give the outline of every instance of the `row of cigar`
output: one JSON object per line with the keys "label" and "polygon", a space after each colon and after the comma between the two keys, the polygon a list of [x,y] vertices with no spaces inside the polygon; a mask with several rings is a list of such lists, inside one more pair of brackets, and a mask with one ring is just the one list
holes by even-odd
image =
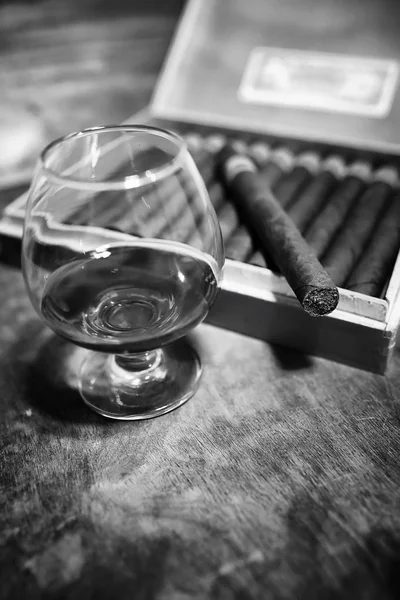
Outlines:
{"label": "row of cigar", "polygon": [[[285,146],[272,147],[263,141],[244,142],[240,140],[229,140],[230,145],[241,155],[248,156],[257,167],[259,180],[272,192],[288,216],[298,229],[336,286],[377,297],[383,294],[400,247],[400,197],[398,172],[393,165],[383,165],[376,168],[366,161],[360,160],[347,163],[341,155],[322,156],[313,150],[295,154]],[[265,247],[261,251],[257,241],[229,196],[229,192],[216,173],[215,164],[218,154],[227,142],[224,136],[218,134],[205,136],[194,133],[186,133],[185,138],[189,149],[207,186],[211,200],[218,215],[224,240],[227,258],[279,271]]]}

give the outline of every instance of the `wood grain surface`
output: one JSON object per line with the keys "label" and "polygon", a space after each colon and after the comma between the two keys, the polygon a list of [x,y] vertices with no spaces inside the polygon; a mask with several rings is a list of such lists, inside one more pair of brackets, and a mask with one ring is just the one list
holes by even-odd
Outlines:
{"label": "wood grain surface", "polygon": [[[0,265],[0,599],[47,599],[234,600],[343,600],[383,600],[400,597],[400,357],[397,351],[392,372],[386,378],[307,356],[204,325],[191,335],[204,364],[203,380],[197,395],[179,410],[160,418],[140,423],[112,423],[93,414],[82,403],[76,389],[77,371],[84,352],[54,336],[40,321],[27,298],[21,272],[9,262]],[[45,118],[51,122],[52,133],[110,118],[122,120],[148,98],[181,6],[180,2],[39,2],[28,4],[0,4],[1,63],[22,62],[8,72],[9,81],[16,81],[19,67],[25,74],[18,87],[21,97],[41,98]],[[104,57],[111,45],[116,53],[109,60],[111,81],[92,74],[97,83],[90,89],[84,86],[89,63],[79,59],[94,48],[93,55]],[[44,70],[45,86],[37,73],[46,62],[28,46],[31,39],[48,40],[48,64],[54,60],[55,70]],[[30,61],[36,60],[36,75],[28,79]],[[62,24],[54,26],[56,7]],[[60,67],[65,57],[70,70]]]}

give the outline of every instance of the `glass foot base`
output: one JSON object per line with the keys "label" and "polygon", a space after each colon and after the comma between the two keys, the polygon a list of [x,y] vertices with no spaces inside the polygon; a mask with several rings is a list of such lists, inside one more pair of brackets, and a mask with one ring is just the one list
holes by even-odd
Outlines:
{"label": "glass foot base", "polygon": [[161,349],[146,353],[115,356],[92,352],[88,356],[82,366],[79,389],[84,402],[93,410],[105,417],[121,420],[141,420],[160,416],[184,404],[197,390],[201,374],[201,365],[197,353],[187,342],[180,340]]}

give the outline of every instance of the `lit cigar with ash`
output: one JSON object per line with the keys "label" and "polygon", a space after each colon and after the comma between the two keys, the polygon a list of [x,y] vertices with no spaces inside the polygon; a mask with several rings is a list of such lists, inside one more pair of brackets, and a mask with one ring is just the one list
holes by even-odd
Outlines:
{"label": "lit cigar with ash", "polygon": [[262,247],[266,248],[293,290],[304,310],[311,316],[322,316],[331,312],[336,308],[339,298],[338,290],[303,238],[298,230],[269,188],[260,181],[255,164],[249,157],[237,154],[231,147],[226,146],[219,155],[219,165],[222,177],[232,199],[249,228],[254,231]]}

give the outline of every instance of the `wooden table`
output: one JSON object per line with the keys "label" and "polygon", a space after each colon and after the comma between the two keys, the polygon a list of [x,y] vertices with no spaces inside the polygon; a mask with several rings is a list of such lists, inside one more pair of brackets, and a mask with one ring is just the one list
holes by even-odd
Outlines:
{"label": "wooden table", "polygon": [[[20,271],[4,253],[0,269],[0,407],[1,489],[0,500],[0,597],[8,600],[27,598],[182,600],[191,599],[380,599],[400,597],[400,434],[399,423],[400,355],[396,352],[392,373],[383,377],[304,355],[204,325],[192,336],[203,360],[204,374],[200,392],[183,407],[159,419],[138,423],[114,423],[103,419],[86,409],[76,391],[76,369],[80,351],[52,335],[41,323],[29,303]],[[148,100],[182,2],[81,2],[77,3],[35,3],[28,12],[18,4],[0,5],[1,63],[10,65],[8,95],[42,98],[43,114],[51,120],[51,134],[101,121],[122,120]],[[53,28],[57,9],[62,25]],[[13,192],[1,193],[3,206]]]}

